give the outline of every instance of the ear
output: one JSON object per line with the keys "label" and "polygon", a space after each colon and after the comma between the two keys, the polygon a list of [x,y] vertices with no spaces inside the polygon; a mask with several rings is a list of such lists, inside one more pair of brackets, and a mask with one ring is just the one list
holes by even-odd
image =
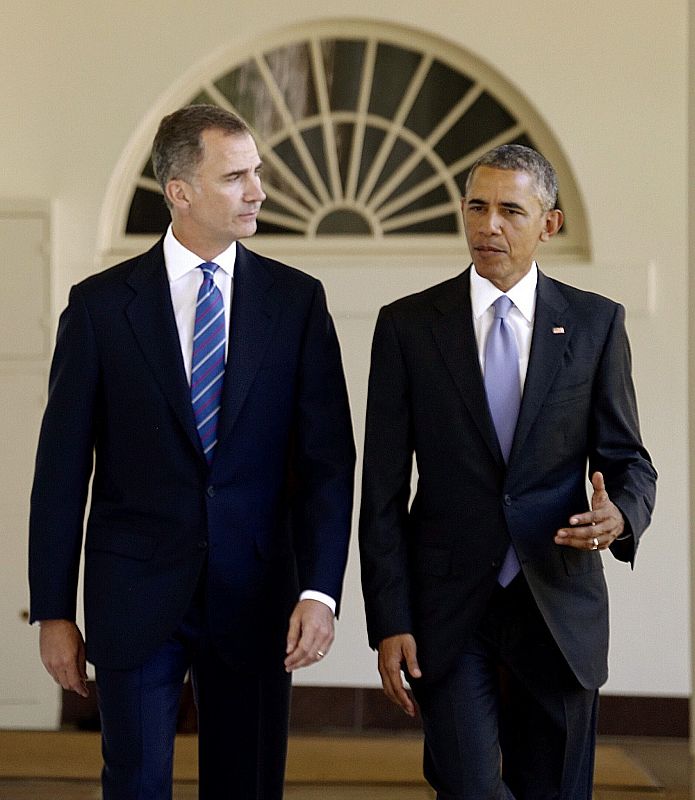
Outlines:
{"label": "ear", "polygon": [[541,232],[540,241],[546,242],[561,229],[564,219],[563,212],[559,209],[554,209],[545,213],[544,227]]}
{"label": "ear", "polygon": [[180,210],[189,207],[189,199],[190,185],[181,179],[172,179],[166,184],[165,191],[165,195],[171,208],[176,208]]}

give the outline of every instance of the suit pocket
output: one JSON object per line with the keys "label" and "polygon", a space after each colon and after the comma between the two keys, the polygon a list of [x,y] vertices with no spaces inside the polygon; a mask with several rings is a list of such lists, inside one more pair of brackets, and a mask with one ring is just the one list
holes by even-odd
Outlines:
{"label": "suit pocket", "polygon": [[137,532],[113,530],[105,528],[90,528],[87,533],[85,548],[85,552],[106,552],[138,560],[149,560],[153,555],[157,545],[157,537]]}
{"label": "suit pocket", "polygon": [[560,551],[565,570],[568,576],[576,576],[604,569],[602,557],[598,551],[583,551],[567,547],[563,547]]}

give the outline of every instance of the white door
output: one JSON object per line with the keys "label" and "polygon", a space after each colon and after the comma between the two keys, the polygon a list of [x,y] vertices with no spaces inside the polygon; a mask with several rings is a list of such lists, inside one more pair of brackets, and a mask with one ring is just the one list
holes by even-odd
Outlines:
{"label": "white door", "polygon": [[2,533],[2,554],[0,606],[0,728],[54,728],[59,724],[60,692],[41,665],[38,653],[38,629],[28,626],[27,541],[29,499],[37,437],[46,394],[49,341],[47,326],[49,315],[49,218],[47,205],[40,203],[0,201],[0,251],[4,258],[0,276],[0,448],[0,529]]}

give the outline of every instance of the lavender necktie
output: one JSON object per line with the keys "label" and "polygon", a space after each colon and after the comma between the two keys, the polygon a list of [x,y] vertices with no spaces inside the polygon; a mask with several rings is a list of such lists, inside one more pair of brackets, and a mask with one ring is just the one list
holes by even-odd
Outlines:
{"label": "lavender necktie", "polygon": [[[520,406],[521,396],[519,373],[519,355],[514,333],[506,319],[508,313],[513,304],[507,295],[501,295],[494,303],[495,318],[486,340],[484,379],[489,407],[502,453],[506,464],[510,454]],[[520,565],[513,546],[510,544],[498,577],[499,584],[506,587],[520,571]]]}
{"label": "lavender necktie", "polygon": [[220,408],[225,365],[225,349],[226,331],[223,299],[220,291],[214,281],[214,274],[218,267],[215,263],[207,262],[200,265],[203,275],[203,281],[198,294],[194,326],[191,380],[191,399],[199,436],[208,464],[212,461],[213,453],[217,440],[217,424]]}

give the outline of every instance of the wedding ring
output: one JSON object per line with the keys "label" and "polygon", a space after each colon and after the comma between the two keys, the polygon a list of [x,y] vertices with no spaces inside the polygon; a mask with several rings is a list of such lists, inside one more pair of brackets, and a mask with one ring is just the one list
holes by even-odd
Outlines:
{"label": "wedding ring", "polygon": [[316,653],[317,658],[321,659],[322,658],[326,655],[325,654],[323,651],[319,650],[317,650]]}
{"label": "wedding ring", "polygon": [[599,541],[598,538],[594,537],[592,540],[593,545],[592,550],[597,550],[599,545]]}

